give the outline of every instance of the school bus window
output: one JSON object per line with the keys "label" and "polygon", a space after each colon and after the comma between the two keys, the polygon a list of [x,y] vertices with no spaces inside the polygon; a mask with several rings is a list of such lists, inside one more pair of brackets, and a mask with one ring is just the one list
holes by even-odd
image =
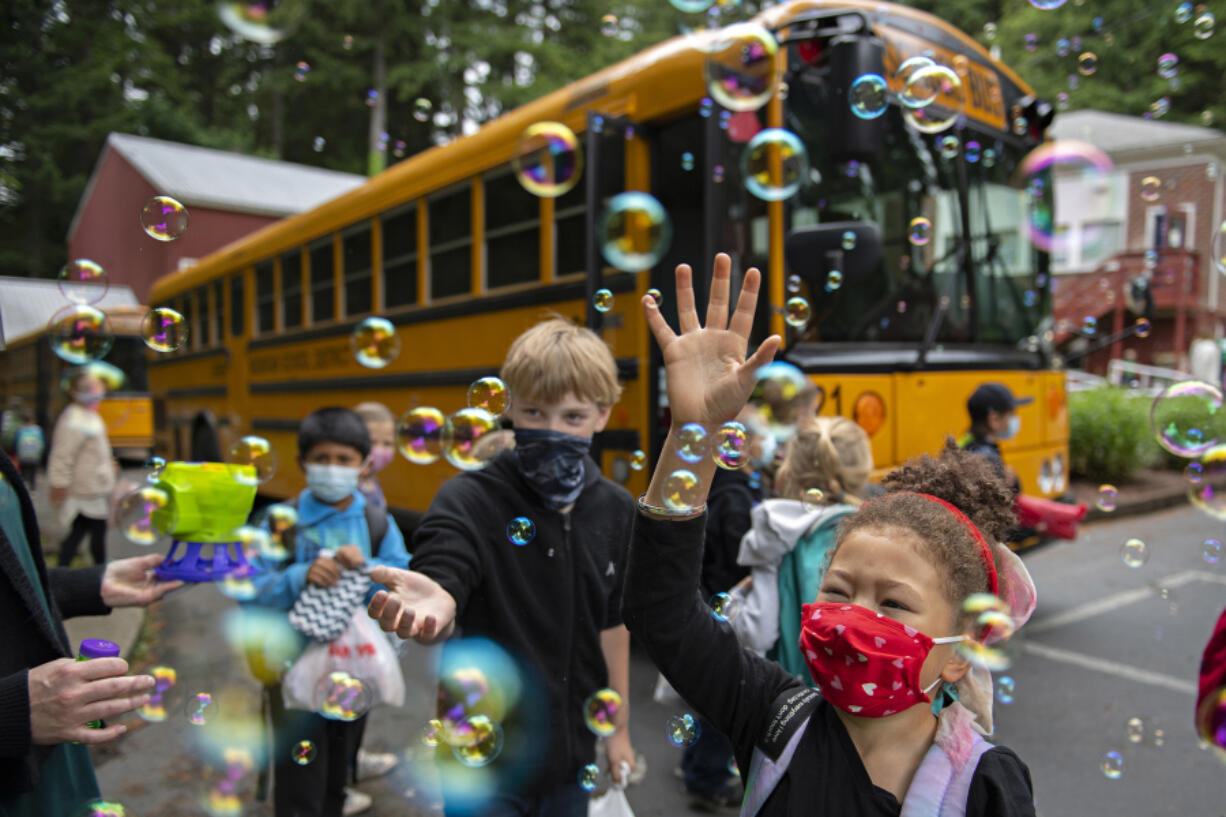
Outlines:
{"label": "school bus window", "polygon": [[586,264],[585,244],[586,240],[586,225],[585,186],[581,182],[565,194],[555,200],[556,246],[556,258],[555,275],[559,277],[565,275],[583,272]]}
{"label": "school bus window", "polygon": [[223,340],[223,329],[224,293],[223,282],[219,280],[214,282],[213,288],[213,303],[212,322],[210,326],[211,336],[213,344],[218,345],[222,344]]}
{"label": "school bus window", "polygon": [[539,200],[521,186],[509,166],[486,177],[484,183],[485,196],[486,286],[492,288],[537,281],[540,275],[539,262]]}
{"label": "school bus window", "polygon": [[431,300],[467,293],[471,290],[471,213],[470,209],[471,191],[470,184],[466,183],[461,187],[429,199],[430,287]]}
{"label": "school bus window", "polygon": [[207,348],[210,344],[209,334],[211,322],[211,314],[209,302],[209,288],[205,286],[198,289],[195,294],[196,306],[196,333],[197,340],[193,344],[193,348]]}
{"label": "school bus window", "polygon": [[383,261],[383,308],[387,309],[414,304],[417,300],[417,207],[411,204],[407,209],[382,216],[382,245],[381,249]]}
{"label": "school bus window", "polygon": [[[190,301],[186,295],[182,295],[172,300],[170,307],[183,316],[184,320],[187,324],[189,333],[192,328],[190,306]],[[190,345],[190,338],[189,342],[180,346],[175,350],[174,354],[182,354],[187,352]]]}
{"label": "school bus window", "polygon": [[346,316],[360,315],[371,311],[372,283],[372,270],[371,226],[368,221],[344,233],[342,241],[344,284],[344,299]]}
{"label": "school bus window", "polygon": [[310,296],[312,324],[335,320],[333,262],[333,244],[331,235],[310,245],[309,254],[311,291]]}
{"label": "school bus window", "polygon": [[257,265],[255,269],[256,289],[256,334],[263,334],[272,333],[275,328],[275,299],[273,265],[270,260]]}
{"label": "school bus window", "polygon": [[281,275],[283,314],[283,325],[285,329],[299,328],[302,324],[303,313],[302,302],[302,285],[301,252],[300,248],[295,248],[281,255]]}
{"label": "school bus window", "polygon": [[240,336],[244,333],[245,325],[244,284],[243,275],[239,273],[230,279],[230,334],[234,337]]}

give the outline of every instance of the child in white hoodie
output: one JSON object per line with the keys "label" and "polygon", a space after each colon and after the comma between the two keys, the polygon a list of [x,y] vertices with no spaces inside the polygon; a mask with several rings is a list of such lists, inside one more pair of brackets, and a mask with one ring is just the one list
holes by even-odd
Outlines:
{"label": "child in white hoodie", "polygon": [[860,506],[873,465],[869,437],[856,423],[844,417],[817,417],[788,442],[774,485],[779,498],[765,500],[753,509],[751,528],[741,541],[737,563],[751,569],[750,577],[734,591],[741,601],[741,610],[731,623],[743,645],[782,664],[786,668],[806,681],[810,677],[798,648],[799,606],[815,597],[835,539],[839,520]]}

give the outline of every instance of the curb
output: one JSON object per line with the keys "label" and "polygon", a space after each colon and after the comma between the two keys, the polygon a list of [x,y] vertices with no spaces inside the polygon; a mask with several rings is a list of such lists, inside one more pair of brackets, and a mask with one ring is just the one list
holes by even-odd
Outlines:
{"label": "curb", "polygon": [[1101,509],[1095,504],[1091,503],[1082,524],[1148,513],[1188,503],[1187,491],[1170,491],[1124,504],[1118,504],[1115,510],[1109,512]]}

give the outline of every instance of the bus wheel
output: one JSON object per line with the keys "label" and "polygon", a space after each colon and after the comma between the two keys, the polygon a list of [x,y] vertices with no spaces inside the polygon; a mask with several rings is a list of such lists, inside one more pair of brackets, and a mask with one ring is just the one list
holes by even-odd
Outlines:
{"label": "bus wheel", "polygon": [[217,462],[222,460],[220,446],[214,424],[207,417],[198,417],[194,424],[192,433],[190,453],[191,461],[198,462]]}

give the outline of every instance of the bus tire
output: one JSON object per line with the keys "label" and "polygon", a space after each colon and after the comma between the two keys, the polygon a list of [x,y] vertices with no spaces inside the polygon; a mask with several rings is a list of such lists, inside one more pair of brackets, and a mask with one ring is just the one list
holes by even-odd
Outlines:
{"label": "bus tire", "polygon": [[212,415],[207,412],[198,416],[193,424],[191,437],[190,458],[192,462],[218,462],[222,460],[216,422]]}

